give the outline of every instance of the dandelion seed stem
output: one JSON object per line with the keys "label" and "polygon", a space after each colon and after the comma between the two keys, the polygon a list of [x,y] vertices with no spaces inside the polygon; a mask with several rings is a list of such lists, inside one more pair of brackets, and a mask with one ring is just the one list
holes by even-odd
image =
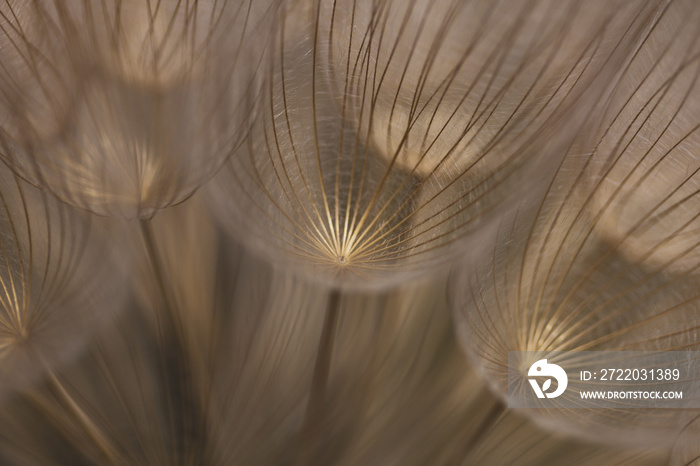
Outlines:
{"label": "dandelion seed stem", "polygon": [[[501,418],[507,407],[499,400],[494,401],[491,401],[492,405],[484,417],[479,423],[474,432],[474,434],[465,445],[464,452],[460,457],[463,458],[467,457],[467,463],[477,452],[482,442]],[[489,391],[485,391],[488,398],[493,398]]]}
{"label": "dandelion seed stem", "polygon": [[313,459],[317,449],[317,443],[321,430],[323,418],[323,409],[325,402],[337,324],[339,319],[341,299],[341,291],[333,290],[329,297],[318,347],[308,402],[300,436],[300,449],[297,461],[298,466],[313,464]]}
{"label": "dandelion seed stem", "polygon": [[75,400],[53,372],[49,370],[49,386],[54,393],[71,413],[77,423],[81,426],[84,431],[96,445],[107,460],[109,464],[119,464],[117,451],[108,439]]}
{"label": "dandelion seed stem", "polygon": [[140,219],[139,224],[149,260],[165,307],[165,319],[160,313],[156,312],[163,365],[161,372],[165,386],[170,389],[166,391],[168,398],[167,402],[172,417],[169,423],[172,429],[177,429],[172,434],[174,439],[183,439],[183,457],[190,455],[192,459],[196,459],[201,452],[200,436],[205,424],[202,411],[196,402],[195,390],[188,364],[187,352],[185,348],[186,340],[183,325],[177,311],[166,283],[164,272],[158,254],[152,229],[151,220]]}

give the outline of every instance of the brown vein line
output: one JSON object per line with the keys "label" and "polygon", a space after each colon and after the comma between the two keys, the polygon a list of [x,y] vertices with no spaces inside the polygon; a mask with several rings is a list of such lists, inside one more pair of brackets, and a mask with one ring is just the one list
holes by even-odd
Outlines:
{"label": "brown vein line", "polygon": [[[323,231],[323,236],[330,238],[330,235],[327,229],[321,213],[318,208],[311,194],[309,186],[302,170],[298,152],[294,138],[288,111],[289,107],[287,99],[286,88],[286,83],[284,61],[284,40],[286,20],[280,21],[280,39],[279,43],[280,49],[280,73],[282,96],[283,100],[284,116],[288,135],[292,149],[294,160],[299,171],[299,175],[303,184],[309,200],[318,219],[318,223]],[[272,125],[276,135],[276,125]],[[272,100],[272,93],[270,97]]]}

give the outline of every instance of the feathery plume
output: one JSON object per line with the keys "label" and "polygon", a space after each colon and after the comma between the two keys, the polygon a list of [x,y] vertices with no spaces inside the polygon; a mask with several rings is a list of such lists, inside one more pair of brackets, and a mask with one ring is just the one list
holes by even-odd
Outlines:
{"label": "feathery plume", "polygon": [[26,1],[2,0],[0,8],[0,156],[19,174],[70,204],[102,214],[147,218],[160,209],[184,200],[213,175],[247,132],[244,122],[252,110],[261,85],[256,78],[278,0],[194,1],[121,0],[112,2],[35,0]]}
{"label": "feathery plume", "polygon": [[0,162],[0,393],[9,388],[25,385],[40,374],[53,370],[87,341],[98,324],[121,308],[126,287],[123,272],[104,250],[106,242],[104,237],[84,215],[58,202],[20,179]]}
{"label": "feathery plume", "polygon": [[[692,229],[700,211],[696,188],[698,163],[690,154],[695,146],[700,119],[692,93],[700,73],[698,66],[700,47],[695,19],[700,13],[694,2],[674,1],[664,5],[607,99],[601,104],[548,185],[547,193],[535,203],[523,202],[515,219],[503,221],[491,246],[477,253],[477,264],[467,263],[456,272],[452,284],[453,310],[464,344],[496,391],[504,398],[508,386],[508,351],[550,352],[555,351],[697,351],[700,302],[696,272],[700,264]],[[528,410],[539,422],[559,431],[567,431],[597,440],[667,446],[695,414],[685,410],[642,409],[572,410],[562,407],[556,410]],[[570,353],[559,357],[560,364],[578,357]]]}
{"label": "feathery plume", "polygon": [[[288,265],[334,287],[379,287],[434,270],[466,247],[467,238],[475,239],[492,217],[508,213],[508,199],[526,193],[547,172],[555,169],[581,118],[601,94],[620,57],[625,57],[654,10],[653,4],[609,6],[588,12],[577,2],[544,3],[540,9],[499,20],[499,13],[513,6],[508,2],[497,7],[476,2],[455,1],[444,3],[357,0],[330,2],[299,2],[304,8],[283,15],[268,67],[271,78],[260,106],[266,110],[253,123],[250,137],[219,173],[213,186],[213,211],[227,227],[274,262]],[[492,21],[498,34],[464,26]],[[543,30],[538,26],[550,12],[557,20]]]}

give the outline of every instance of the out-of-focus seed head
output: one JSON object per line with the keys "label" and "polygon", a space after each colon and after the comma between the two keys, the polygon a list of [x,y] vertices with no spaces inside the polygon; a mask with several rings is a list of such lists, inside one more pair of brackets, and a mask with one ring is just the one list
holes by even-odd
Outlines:
{"label": "out-of-focus seed head", "polygon": [[195,2],[130,0],[109,2],[27,0],[3,2],[0,6],[0,114],[0,154],[19,174],[67,202],[98,213],[132,217],[150,217],[158,210],[186,199],[219,168],[246,133],[245,122],[250,115],[260,89],[258,69],[267,45],[277,0],[220,2],[200,1]]}
{"label": "out-of-focus seed head", "polygon": [[84,215],[58,202],[17,177],[6,166],[0,165],[0,392],[26,384],[39,374],[52,369],[87,342],[98,324],[119,310],[126,296],[123,272],[117,262],[112,262],[103,237]]}

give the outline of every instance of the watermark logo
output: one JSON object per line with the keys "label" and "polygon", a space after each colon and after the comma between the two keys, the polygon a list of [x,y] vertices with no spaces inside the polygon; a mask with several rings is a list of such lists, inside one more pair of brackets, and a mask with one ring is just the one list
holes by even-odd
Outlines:
{"label": "watermark logo", "polygon": [[[529,382],[538,398],[555,398],[561,395],[566,389],[568,382],[568,378],[566,373],[559,365],[547,363],[547,359],[542,359],[535,362],[530,368],[528,372],[528,377],[548,377],[541,387],[534,378],[528,378]],[[552,384],[552,379],[557,380],[557,388],[552,393],[547,393]]]}
{"label": "watermark logo", "polygon": [[700,409],[700,351],[553,351],[545,353],[541,351],[508,351],[508,407],[518,409],[524,408],[543,409],[604,409],[659,408]]}

